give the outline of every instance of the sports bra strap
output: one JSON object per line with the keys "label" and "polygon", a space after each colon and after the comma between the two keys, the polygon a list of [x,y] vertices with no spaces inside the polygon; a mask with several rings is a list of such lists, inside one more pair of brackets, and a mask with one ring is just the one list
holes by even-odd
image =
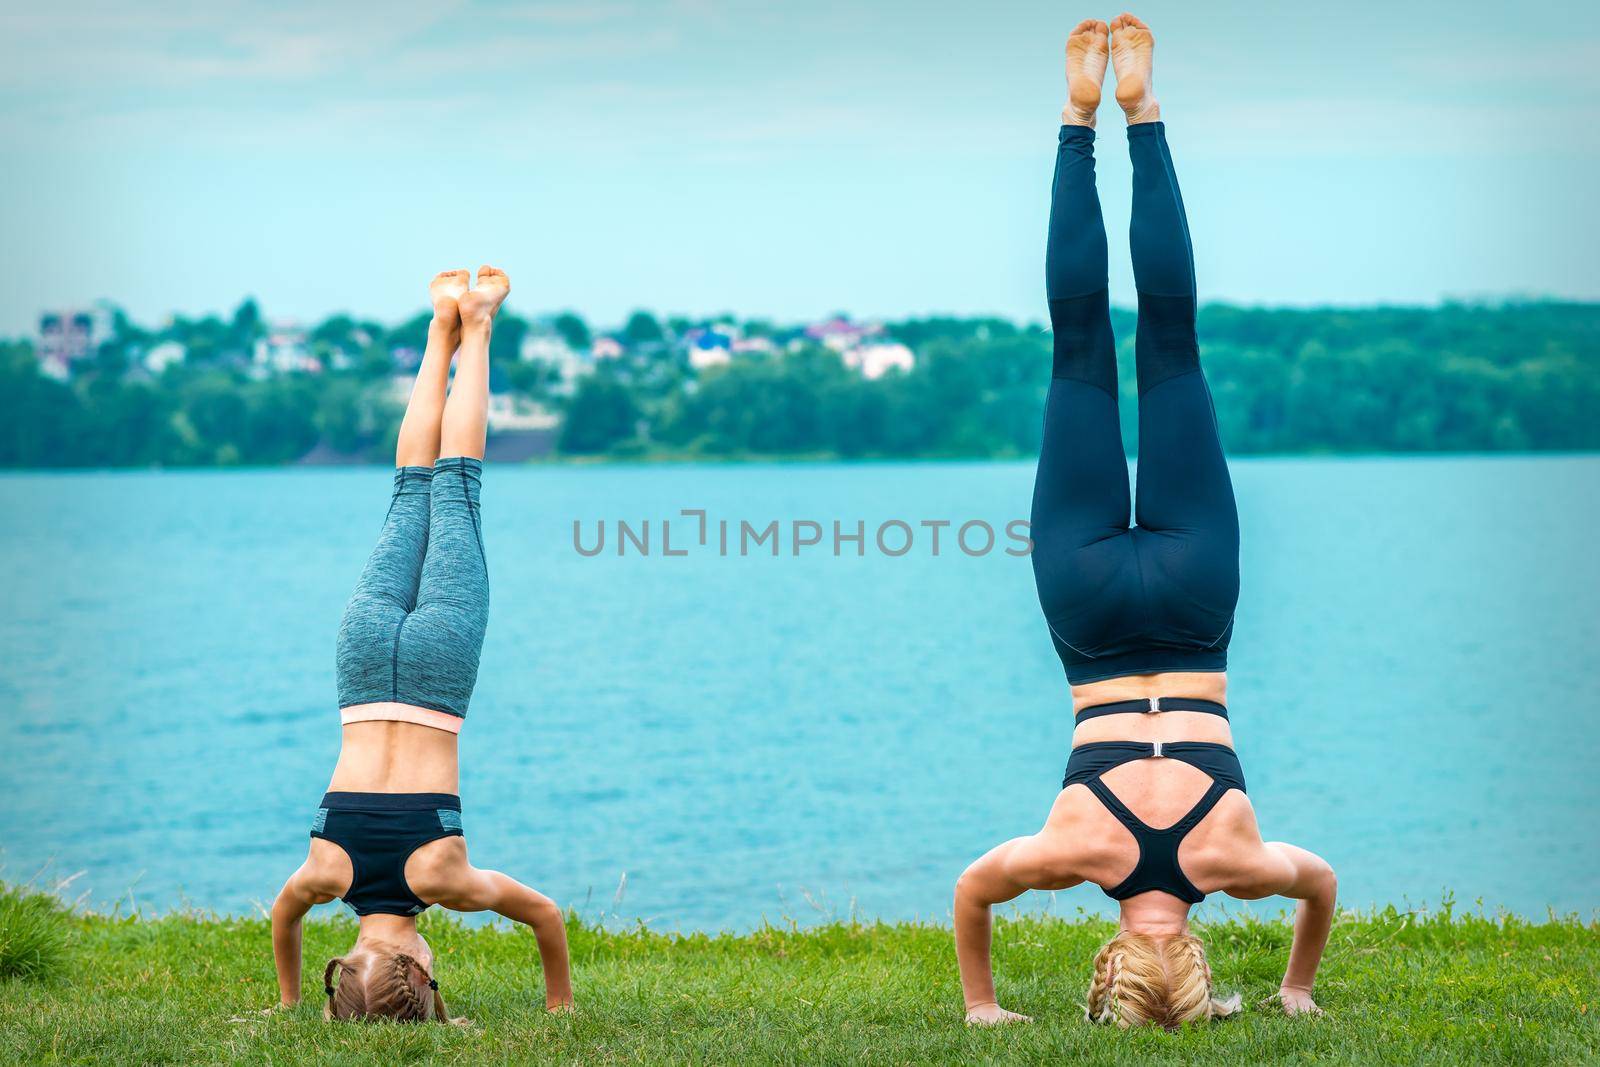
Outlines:
{"label": "sports bra strap", "polygon": [[1105,784],[1102,778],[1097,776],[1083,783],[1119,821],[1133,831],[1137,840],[1140,831],[1153,832],[1151,828],[1136,816]]}
{"label": "sports bra strap", "polygon": [[1175,711],[1186,711],[1208,713],[1227,719],[1228,713],[1225,705],[1212,701],[1195,698],[1179,697],[1151,697],[1149,698],[1125,700],[1090,706],[1077,713],[1076,720],[1080,722],[1088,719],[1107,715],[1129,713],[1157,713]]}
{"label": "sports bra strap", "polygon": [[1162,828],[1151,827],[1130,810],[1105,784],[1099,776],[1082,783],[1090,789],[1108,810],[1135,834],[1136,840],[1143,834],[1153,834],[1184,836],[1200,822],[1232,787],[1227,783],[1214,780],[1194,806],[1176,822],[1170,826]]}
{"label": "sports bra strap", "polygon": [[1198,824],[1215,806],[1231,787],[1228,783],[1214,779],[1207,791],[1193,807],[1177,823],[1161,832],[1174,834],[1180,837],[1184,836]]}

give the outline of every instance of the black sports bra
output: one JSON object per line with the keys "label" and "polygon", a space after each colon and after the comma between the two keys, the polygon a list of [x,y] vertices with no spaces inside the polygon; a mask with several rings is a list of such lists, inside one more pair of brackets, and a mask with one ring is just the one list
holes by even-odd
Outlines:
{"label": "black sports bra", "polygon": [[[1150,742],[1114,741],[1088,743],[1072,749],[1062,787],[1083,783],[1133,835],[1140,853],[1134,869],[1120,884],[1104,891],[1112,898],[1120,900],[1158,889],[1194,905],[1206,897],[1183,873],[1177,853],[1184,838],[1231,788],[1246,791],[1242,768],[1235,752],[1227,745],[1198,741]],[[1102,781],[1103,774],[1125,763],[1148,758],[1174,758],[1197,768],[1213,779],[1210,787],[1195,805],[1173,825],[1158,830],[1141,821]],[[1078,721],[1104,715],[1132,712],[1156,713],[1178,710],[1199,711],[1227,717],[1226,707],[1211,701],[1167,697],[1109,703],[1084,709],[1077,715]]]}

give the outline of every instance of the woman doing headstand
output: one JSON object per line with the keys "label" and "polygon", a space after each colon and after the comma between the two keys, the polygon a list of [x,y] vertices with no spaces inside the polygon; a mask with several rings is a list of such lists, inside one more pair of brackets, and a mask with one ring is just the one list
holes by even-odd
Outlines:
{"label": "woman doing headstand", "polygon": [[[954,908],[958,955],[969,1023],[997,1023],[1026,1018],[998,1007],[991,967],[991,907],[1031,889],[1054,890],[1092,881],[1121,903],[1120,930],[1096,955],[1086,1011],[1095,1022],[1173,1026],[1231,1012],[1237,1005],[1214,999],[1203,946],[1188,928],[1189,909],[1213,891],[1249,900],[1277,894],[1299,900],[1293,943],[1278,997],[1288,1012],[1316,1011],[1310,990],[1335,911],[1335,878],[1327,862],[1293,845],[1262,841],[1232,741],[1226,703],[1226,654],[1239,587],[1239,529],[1233,494],[1195,335],[1196,293],[1189,231],[1159,108],[1150,88],[1153,38],[1146,24],[1126,13],[1109,23],[1086,19],[1075,28],[1067,44],[1069,94],[1059,138],[1045,266],[1055,353],[1033,503],[1034,569],[1049,632],[1071,683],[1076,725],[1063,786],[1041,831],[1003,843],[972,864],[957,883]],[[1131,503],[1118,417],[1116,356],[1108,310],[1106,238],[1094,180],[1094,121],[1108,58],[1115,69],[1134,171],[1130,246],[1138,297],[1136,368],[1139,410],[1137,493]]]}

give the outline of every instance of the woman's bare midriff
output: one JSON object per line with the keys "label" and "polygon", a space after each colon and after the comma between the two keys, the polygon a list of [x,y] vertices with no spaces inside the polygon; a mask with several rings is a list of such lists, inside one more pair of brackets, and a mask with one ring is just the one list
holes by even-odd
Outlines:
{"label": "woman's bare midriff", "polygon": [[411,722],[375,720],[346,723],[343,727],[341,751],[329,786],[330,791],[398,793],[425,792],[458,794],[459,786],[457,734]]}
{"label": "woman's bare midriff", "polygon": [[[1204,712],[1168,711],[1156,715],[1138,712],[1098,716],[1077,724],[1073,733],[1073,745],[1106,741],[1204,741],[1232,745],[1229,720]],[[1226,706],[1226,674],[1222,672],[1175,672],[1156,674],[1124,676],[1072,687],[1074,716],[1083,708],[1126,700],[1147,700],[1152,697],[1183,697],[1212,701]]]}

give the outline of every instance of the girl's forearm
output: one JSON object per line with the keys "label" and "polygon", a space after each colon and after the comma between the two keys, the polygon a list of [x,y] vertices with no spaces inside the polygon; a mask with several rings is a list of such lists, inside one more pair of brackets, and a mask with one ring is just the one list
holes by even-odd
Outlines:
{"label": "girl's forearm", "polygon": [[301,999],[302,952],[301,919],[280,916],[274,908],[272,935],[274,957],[281,1004],[288,1006],[296,1005]]}
{"label": "girl's forearm", "polygon": [[494,886],[495,912],[529,926],[534,932],[545,978],[547,1007],[554,1008],[572,1005],[573,999],[570,976],[570,966],[564,917],[556,904],[542,894],[499,872],[488,872],[486,876]]}
{"label": "girl's forearm", "polygon": [[564,922],[558,913],[554,922],[545,922],[534,927],[535,934],[545,979],[547,1008],[553,1009],[573,1005],[573,995],[570,976],[570,963]]}

